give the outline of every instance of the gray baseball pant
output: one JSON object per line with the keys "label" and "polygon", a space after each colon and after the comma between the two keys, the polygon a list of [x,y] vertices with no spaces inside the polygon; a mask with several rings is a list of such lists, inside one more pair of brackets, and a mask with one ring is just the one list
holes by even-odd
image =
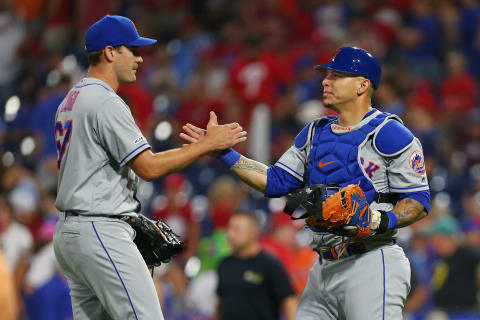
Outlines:
{"label": "gray baseball pant", "polygon": [[133,241],[135,234],[134,230],[126,222],[114,218],[71,216],[66,217],[62,212],[55,228],[54,241],[54,248],[56,257],[61,269],[67,278],[70,289],[74,319],[79,320],[111,319],[156,320],[164,320],[154,284],[148,269],[141,255]]}

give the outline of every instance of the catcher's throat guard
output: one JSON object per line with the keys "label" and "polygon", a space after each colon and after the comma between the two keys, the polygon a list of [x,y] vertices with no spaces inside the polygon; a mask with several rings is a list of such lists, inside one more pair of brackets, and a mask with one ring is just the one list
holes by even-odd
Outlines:
{"label": "catcher's throat guard", "polygon": [[[303,219],[307,217],[312,217],[319,221],[323,221],[323,202],[331,195],[339,191],[339,187],[335,185],[316,184],[311,186],[296,190],[288,194],[284,212],[290,215],[292,219],[296,220],[299,219]],[[297,218],[292,214],[301,206],[306,212]]]}

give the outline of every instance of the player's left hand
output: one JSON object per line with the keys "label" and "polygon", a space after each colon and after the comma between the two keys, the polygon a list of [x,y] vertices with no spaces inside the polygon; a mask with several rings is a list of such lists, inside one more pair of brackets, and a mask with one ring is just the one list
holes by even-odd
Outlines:
{"label": "player's left hand", "polygon": [[188,123],[184,125],[183,124],[182,128],[184,132],[181,132],[179,135],[182,139],[190,143],[194,143],[198,141],[200,139],[205,136],[206,132],[206,130],[201,128],[199,128],[189,123]]}
{"label": "player's left hand", "polygon": [[372,212],[362,189],[357,185],[352,184],[343,188],[323,202],[321,219],[317,219],[312,216],[307,218],[306,222],[308,226],[355,238],[364,238],[370,235],[372,220]]}

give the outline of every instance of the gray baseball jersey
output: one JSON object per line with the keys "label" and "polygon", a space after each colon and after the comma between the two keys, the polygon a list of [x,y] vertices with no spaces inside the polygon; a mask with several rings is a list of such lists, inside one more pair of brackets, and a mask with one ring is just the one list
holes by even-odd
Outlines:
{"label": "gray baseball jersey", "polygon": [[[359,184],[363,190],[372,209],[389,211],[393,208],[394,202],[376,201],[378,194],[415,194],[420,197],[429,190],[424,164],[421,144],[402,123],[398,117],[384,113],[372,108],[360,123],[350,127],[343,127],[339,125],[336,117],[328,117],[312,121],[297,137],[293,146],[286,151],[274,166],[269,177],[267,188],[268,195],[277,195],[305,185],[324,184],[333,184],[341,187],[351,184]],[[394,229],[381,234],[373,235],[359,242],[355,241],[345,247],[345,243],[351,240],[330,233],[312,230],[313,238],[311,246],[320,253],[320,259],[311,270],[306,288],[302,296],[296,317],[300,320],[329,319],[402,319],[402,308],[410,289],[410,268],[409,263],[402,249],[394,243],[398,231]],[[339,258],[343,248],[347,249]]]}
{"label": "gray baseball jersey", "polygon": [[157,320],[163,317],[154,284],[142,256],[133,241],[136,233],[129,224],[112,215],[135,215],[140,206],[135,197],[138,178],[126,164],[139,153],[150,147],[137,126],[128,107],[106,83],[94,78],[85,78],[72,88],[58,108],[56,116],[55,131],[57,145],[59,174],[57,199],[55,205],[61,212],[54,236],[54,247],[56,258],[69,283],[74,319],[146,319]]}
{"label": "gray baseball jersey", "polygon": [[[381,123],[368,133],[358,147],[358,153],[354,158],[362,172],[363,178],[368,179],[373,186],[375,192],[382,193],[401,193],[430,190],[428,184],[425,170],[417,173],[411,166],[411,158],[417,155],[422,156],[422,147],[418,139],[414,138],[400,149],[390,154],[380,151],[376,145],[379,132],[390,121],[401,121],[397,116],[386,116]],[[315,145],[313,137],[315,133],[314,122],[312,122],[307,138],[302,146],[294,145],[287,150],[275,164],[295,177],[305,183],[306,174],[310,153]],[[331,127],[331,131],[336,135],[345,135],[365,127],[373,120],[382,115],[381,111],[375,110],[357,124],[346,129],[334,123]],[[313,232],[313,238],[312,247],[320,249],[327,248],[340,244],[342,241],[341,237],[328,233]],[[397,234],[396,229],[379,235],[373,235],[364,240],[364,244],[368,247],[378,247],[379,245],[391,243]],[[372,209],[390,211],[393,207],[392,203],[378,203],[374,201],[369,204]],[[337,158],[345,158],[344,155]]]}
{"label": "gray baseball jersey", "polygon": [[123,100],[104,82],[94,78],[85,78],[72,88],[58,108],[56,116],[55,133],[57,148],[57,165],[59,169],[58,193],[55,205],[61,211],[74,211],[81,214],[109,214],[116,215],[135,212],[140,204],[133,198],[137,188],[138,178],[133,171],[125,164],[130,160],[150,146],[135,123],[130,110]]}

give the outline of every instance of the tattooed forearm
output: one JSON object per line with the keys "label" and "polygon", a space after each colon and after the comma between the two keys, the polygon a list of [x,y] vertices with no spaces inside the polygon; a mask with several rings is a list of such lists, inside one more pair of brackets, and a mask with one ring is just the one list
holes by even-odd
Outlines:
{"label": "tattooed forearm", "polygon": [[267,173],[268,167],[261,163],[247,158],[242,156],[237,162],[231,169],[234,174],[250,186],[265,194],[267,182]]}
{"label": "tattooed forearm", "polygon": [[233,169],[252,171],[256,172],[265,176],[267,176],[267,171],[268,167],[265,165],[256,161],[242,157],[237,162],[232,168]]}
{"label": "tattooed forearm", "polygon": [[421,203],[416,200],[408,198],[404,198],[398,202],[392,211],[394,212],[397,218],[397,223],[398,227],[404,227],[409,225],[425,217],[427,213],[424,209],[424,207]]}

